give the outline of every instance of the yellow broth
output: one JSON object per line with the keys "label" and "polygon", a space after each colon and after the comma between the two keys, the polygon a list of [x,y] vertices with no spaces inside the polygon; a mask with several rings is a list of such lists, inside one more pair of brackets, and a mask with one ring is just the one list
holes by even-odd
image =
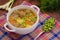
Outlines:
{"label": "yellow broth", "polygon": [[26,9],[19,9],[14,11],[13,11],[9,17],[9,22],[14,26],[18,28],[28,28],[33,25],[36,21],[37,20],[37,16],[36,13],[33,12],[33,11]]}

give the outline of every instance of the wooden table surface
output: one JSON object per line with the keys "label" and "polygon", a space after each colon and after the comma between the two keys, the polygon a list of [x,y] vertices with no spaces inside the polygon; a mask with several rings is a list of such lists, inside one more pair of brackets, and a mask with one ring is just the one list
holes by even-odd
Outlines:
{"label": "wooden table surface", "polygon": [[[24,1],[30,2],[32,4],[36,4],[34,5],[38,4],[37,0],[15,0],[15,1],[12,7],[14,7],[18,5],[19,5]],[[56,19],[60,21],[60,13],[55,12],[51,13],[49,12],[46,14],[48,14]],[[10,0],[0,0],[0,5],[1,5],[9,1]],[[0,16],[1,16],[6,13],[8,12],[4,10],[0,10]]]}

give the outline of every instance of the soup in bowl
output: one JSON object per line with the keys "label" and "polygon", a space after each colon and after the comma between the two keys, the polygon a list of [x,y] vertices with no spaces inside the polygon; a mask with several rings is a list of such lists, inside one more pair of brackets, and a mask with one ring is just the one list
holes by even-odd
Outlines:
{"label": "soup in bowl", "polygon": [[[19,34],[26,34],[32,32],[37,26],[39,22],[39,8],[36,6],[35,5],[32,5],[32,6],[27,6],[27,5],[20,5],[13,8],[8,12],[8,14],[7,14],[7,21],[6,24],[4,26],[5,29],[11,32],[14,32]],[[10,29],[7,28],[7,24]],[[12,29],[10,30],[10,29]]]}
{"label": "soup in bowl", "polygon": [[36,12],[35,14],[32,10],[26,9],[19,9],[14,11],[13,11],[9,17],[9,21],[14,27],[21,28],[28,28],[32,26],[32,25],[36,22],[37,18]]}

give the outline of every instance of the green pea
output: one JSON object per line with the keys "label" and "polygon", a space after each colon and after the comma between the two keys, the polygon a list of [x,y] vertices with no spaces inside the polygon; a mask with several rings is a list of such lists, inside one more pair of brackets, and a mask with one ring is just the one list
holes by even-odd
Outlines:
{"label": "green pea", "polygon": [[54,27],[55,22],[54,18],[48,18],[50,19],[46,20],[43,26],[43,31],[48,32]]}

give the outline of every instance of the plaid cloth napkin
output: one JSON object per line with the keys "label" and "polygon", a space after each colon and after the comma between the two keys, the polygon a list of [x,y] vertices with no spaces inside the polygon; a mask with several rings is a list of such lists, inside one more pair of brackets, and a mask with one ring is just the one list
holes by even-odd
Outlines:
{"label": "plaid cloth napkin", "polygon": [[[15,33],[9,32],[6,30],[5,30],[3,26],[6,22],[6,14],[4,14],[4,15],[0,17],[0,40],[34,40],[35,37],[41,32],[42,32],[42,25],[44,25],[44,22],[51,17],[49,15],[40,13],[39,17],[40,15],[40,20],[38,25],[36,29],[32,32],[28,34],[24,35],[20,35]],[[60,23],[57,21],[55,21],[55,25],[53,29],[48,33],[43,33],[42,35],[37,38],[37,40],[60,40]],[[24,1],[22,4],[25,5],[29,5],[30,7],[31,4],[27,2]]]}

